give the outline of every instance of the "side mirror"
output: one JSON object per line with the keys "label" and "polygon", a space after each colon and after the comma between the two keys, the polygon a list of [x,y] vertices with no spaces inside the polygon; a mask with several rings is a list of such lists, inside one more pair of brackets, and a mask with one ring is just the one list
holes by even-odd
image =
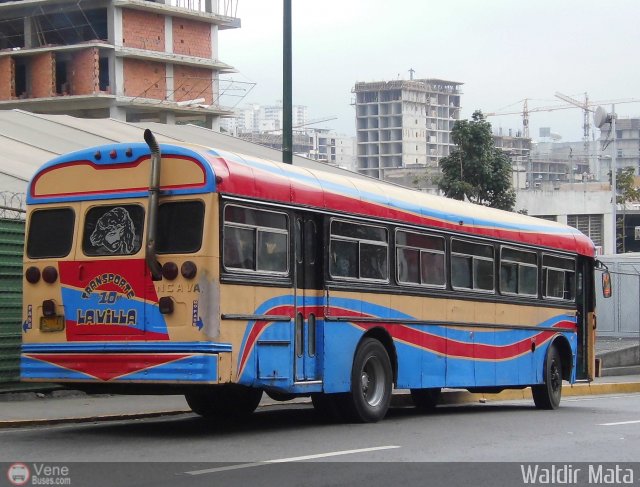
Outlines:
{"label": "side mirror", "polygon": [[611,277],[610,272],[606,269],[605,269],[602,274],[602,290],[604,298],[609,298],[612,296],[612,292]]}

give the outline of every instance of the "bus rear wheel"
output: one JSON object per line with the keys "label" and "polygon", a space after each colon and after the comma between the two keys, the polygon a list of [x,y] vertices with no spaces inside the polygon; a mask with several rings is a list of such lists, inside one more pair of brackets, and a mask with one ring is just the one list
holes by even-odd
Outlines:
{"label": "bus rear wheel", "polygon": [[538,409],[552,410],[558,408],[561,400],[562,388],[562,364],[560,354],[557,348],[552,344],[548,350],[545,360],[543,374],[545,383],[532,386],[532,394],[535,404]]}
{"label": "bus rear wheel", "polygon": [[357,349],[353,364],[351,376],[351,391],[344,396],[344,410],[346,418],[355,422],[376,422],[384,418],[389,408],[392,392],[392,370],[389,356],[385,348],[378,340],[371,338],[365,338]]}
{"label": "bus rear wheel", "polygon": [[214,386],[210,388],[187,393],[185,394],[185,398],[190,408],[197,414],[206,418],[231,418],[235,419],[245,417],[254,412],[260,402],[262,395],[262,389],[251,388],[235,384],[229,384],[220,386]]}

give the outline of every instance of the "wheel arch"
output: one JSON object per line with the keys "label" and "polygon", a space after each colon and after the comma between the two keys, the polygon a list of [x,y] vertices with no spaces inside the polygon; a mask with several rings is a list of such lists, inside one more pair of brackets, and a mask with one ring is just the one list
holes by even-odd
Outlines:
{"label": "wheel arch", "polygon": [[573,366],[573,353],[568,340],[564,335],[558,335],[553,338],[548,347],[556,347],[560,355],[562,370],[562,377],[564,380],[571,381]]}
{"label": "wheel arch", "polygon": [[393,378],[393,385],[397,384],[398,368],[398,361],[396,349],[392,339],[388,331],[381,327],[377,327],[369,330],[362,336],[358,344],[358,348],[363,340],[367,338],[373,338],[379,341],[385,349],[389,357],[391,363]]}

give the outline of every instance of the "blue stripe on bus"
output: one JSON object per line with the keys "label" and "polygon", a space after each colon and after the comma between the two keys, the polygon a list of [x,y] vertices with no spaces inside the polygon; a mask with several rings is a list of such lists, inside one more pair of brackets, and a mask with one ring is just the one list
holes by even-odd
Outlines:
{"label": "blue stripe on bus", "polygon": [[95,352],[109,352],[113,353],[117,352],[132,353],[138,352],[177,353],[181,352],[190,353],[209,353],[232,352],[232,345],[228,343],[202,342],[125,342],[121,343],[109,342],[100,342],[70,343],[42,343],[22,344],[22,353],[72,353]]}
{"label": "blue stripe on bus", "polygon": [[83,373],[54,365],[50,363],[24,356],[20,357],[20,375],[22,379],[74,380],[91,381],[97,380],[96,378],[88,374]]}
{"label": "blue stripe on bus", "polygon": [[[217,382],[218,376],[218,355],[195,355],[179,359],[174,361],[127,374],[112,379],[106,382],[127,382],[131,381],[142,382],[156,382],[160,381],[169,382]],[[77,380],[99,382],[104,382],[89,374],[61,367],[51,363],[22,355],[20,360],[21,378],[26,379],[44,379],[53,381],[60,380]]]}

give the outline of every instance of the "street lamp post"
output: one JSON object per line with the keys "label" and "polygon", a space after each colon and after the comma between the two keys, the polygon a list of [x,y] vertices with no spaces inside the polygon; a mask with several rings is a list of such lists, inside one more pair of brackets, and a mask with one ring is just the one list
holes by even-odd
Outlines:
{"label": "street lamp post", "polygon": [[292,31],[291,8],[291,0],[284,0],[283,5],[283,134],[282,155],[284,163],[292,164],[293,148],[292,117]]}
{"label": "street lamp post", "polygon": [[617,194],[616,182],[617,170],[617,145],[616,122],[615,105],[612,103],[611,114],[611,129],[613,144],[613,148],[611,161],[612,171],[611,183],[612,191],[612,208],[613,230],[613,254],[617,254]]}

